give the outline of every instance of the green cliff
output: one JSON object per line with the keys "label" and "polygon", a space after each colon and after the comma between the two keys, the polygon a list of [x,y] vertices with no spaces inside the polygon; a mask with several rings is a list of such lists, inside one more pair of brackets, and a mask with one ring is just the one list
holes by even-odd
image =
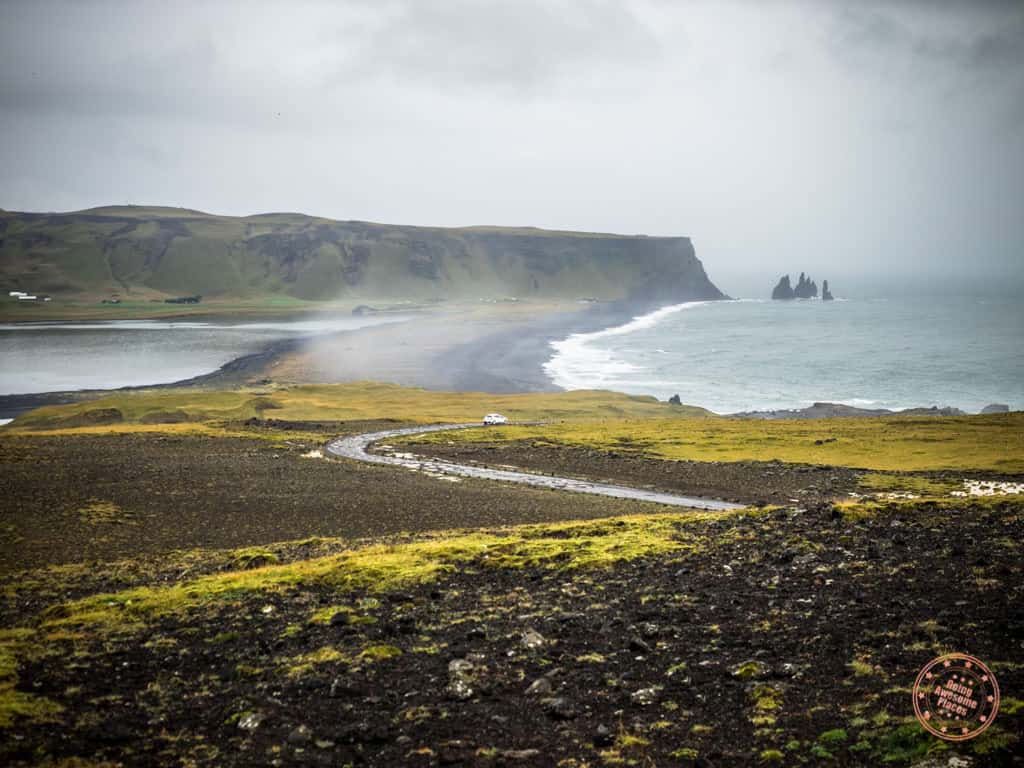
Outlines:
{"label": "green cliff", "polygon": [[307,300],[384,297],[430,299],[510,296],[617,299],[669,301],[723,297],[706,275],[689,239],[548,231],[530,228],[477,227],[454,229],[385,225],[279,213],[240,217],[216,216],[186,209],[126,207],[110,207],[63,214],[0,212],[0,288],[63,297],[100,298],[116,294],[126,298],[157,298],[197,294],[206,297],[239,297],[286,296]]}

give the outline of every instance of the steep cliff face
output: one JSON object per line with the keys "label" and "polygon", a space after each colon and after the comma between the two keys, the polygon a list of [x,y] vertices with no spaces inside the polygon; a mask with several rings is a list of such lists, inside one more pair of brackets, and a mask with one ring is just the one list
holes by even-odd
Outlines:
{"label": "steep cliff face", "polygon": [[485,227],[448,229],[343,222],[292,214],[268,214],[241,218],[216,216],[176,208],[100,208],[71,214],[0,213],[0,281],[14,289],[69,295],[98,296],[115,292],[142,297],[174,295],[233,296],[285,295],[312,300],[355,297],[452,298],[486,296],[555,297],[676,301],[724,297],[709,280],[688,238],[664,238]]}

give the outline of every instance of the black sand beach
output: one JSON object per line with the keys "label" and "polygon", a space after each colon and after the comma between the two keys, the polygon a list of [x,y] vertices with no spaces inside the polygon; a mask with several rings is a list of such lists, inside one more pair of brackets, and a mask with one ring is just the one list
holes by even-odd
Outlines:
{"label": "black sand beach", "polygon": [[[197,377],[146,387],[128,387],[122,389],[213,388],[237,387],[269,379],[299,383],[338,383],[367,380],[388,382],[443,391],[484,391],[496,393],[547,392],[558,391],[541,367],[551,357],[550,343],[573,334],[614,326],[652,309],[648,306],[624,303],[583,305],[566,302],[558,305],[458,306],[403,322],[370,327],[323,336],[274,341],[258,352],[234,359],[215,371]],[[112,390],[86,390],[78,391],[0,395],[0,418],[13,418],[35,408],[98,398]]]}

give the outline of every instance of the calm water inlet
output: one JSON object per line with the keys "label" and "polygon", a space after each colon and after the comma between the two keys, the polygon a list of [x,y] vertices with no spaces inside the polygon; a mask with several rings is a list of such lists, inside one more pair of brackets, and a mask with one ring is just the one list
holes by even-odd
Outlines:
{"label": "calm water inlet", "polygon": [[173,382],[209,373],[235,358],[254,353],[277,340],[327,334],[406,320],[409,316],[363,317],[342,316],[314,319],[257,321],[241,323],[177,321],[122,321],[71,323],[0,324],[0,395],[142,386]]}

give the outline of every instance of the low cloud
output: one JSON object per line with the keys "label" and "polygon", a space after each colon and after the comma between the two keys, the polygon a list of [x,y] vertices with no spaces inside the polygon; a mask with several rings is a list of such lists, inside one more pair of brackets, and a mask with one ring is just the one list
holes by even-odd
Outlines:
{"label": "low cloud", "polygon": [[934,2],[797,2],[621,0],[437,0],[351,0],[347,2],[201,2],[170,5],[101,0],[0,3],[0,158],[5,171],[0,208],[54,211],[125,202],[179,205],[225,213],[295,210],[340,218],[441,225],[485,223],[692,236],[712,276],[808,269],[816,274],[875,270],[952,272],[965,266],[1006,275],[1018,269],[1024,245],[1019,203],[1024,195],[1024,8],[1020,3]]}

